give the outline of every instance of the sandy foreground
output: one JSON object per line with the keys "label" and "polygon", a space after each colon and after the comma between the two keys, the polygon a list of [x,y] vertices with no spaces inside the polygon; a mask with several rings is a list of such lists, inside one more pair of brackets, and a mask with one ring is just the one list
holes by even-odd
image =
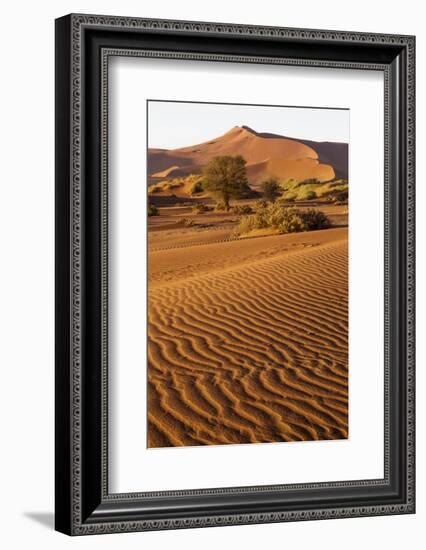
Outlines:
{"label": "sandy foreground", "polygon": [[158,232],[152,231],[149,248],[148,367],[148,446],[153,447],[339,439],[348,437],[348,244],[346,227],[297,234],[230,240],[226,224],[214,231],[176,229],[172,221]]}

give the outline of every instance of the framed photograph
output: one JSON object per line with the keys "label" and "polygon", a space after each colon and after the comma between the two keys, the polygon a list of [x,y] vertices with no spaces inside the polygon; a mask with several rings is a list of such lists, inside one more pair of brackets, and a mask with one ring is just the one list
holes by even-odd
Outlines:
{"label": "framed photograph", "polygon": [[405,36],[72,14],[56,20],[56,530],[74,535],[414,513],[414,321],[415,37]]}

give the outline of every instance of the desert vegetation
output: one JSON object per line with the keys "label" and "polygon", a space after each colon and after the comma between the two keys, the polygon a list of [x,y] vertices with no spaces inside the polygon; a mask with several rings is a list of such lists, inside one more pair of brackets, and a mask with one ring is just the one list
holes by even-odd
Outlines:
{"label": "desert vegetation", "polygon": [[240,155],[232,156],[226,155],[214,157],[206,166],[204,170],[203,189],[215,197],[217,197],[219,203],[223,205],[225,210],[230,210],[230,198],[239,198],[250,192],[245,168],[246,160]]}
{"label": "desert vegetation", "polygon": [[311,179],[300,181],[294,179],[290,179],[280,183],[281,197],[289,201],[300,201],[317,199],[324,199],[328,201],[333,202],[337,196],[341,196],[341,200],[347,200],[348,196],[348,181],[344,179],[339,179],[326,182],[321,182],[315,179]]}
{"label": "desert vegetation", "polygon": [[148,217],[154,216],[158,216],[159,214],[159,210],[156,206],[152,204],[148,204],[147,213]]}
{"label": "desert vegetation", "polygon": [[191,174],[187,176],[168,178],[164,179],[152,184],[148,188],[148,194],[150,195],[176,193],[181,193],[187,196],[197,195],[203,192],[203,176],[195,174]]}
{"label": "desert vegetation", "polygon": [[167,192],[173,190],[183,187],[185,181],[181,178],[177,179],[166,180],[162,181],[150,186],[148,190],[148,194],[155,194],[163,192]]}
{"label": "desert vegetation", "polygon": [[261,186],[261,190],[263,195],[266,200],[270,201],[274,201],[280,194],[280,183],[278,179],[273,177],[270,177],[262,182]]}
{"label": "desert vegetation", "polygon": [[281,234],[310,231],[329,228],[331,225],[329,218],[321,211],[313,209],[304,210],[293,207],[288,207],[279,203],[271,203],[257,209],[255,213],[242,218],[238,226],[235,230],[235,235],[244,235],[255,231],[268,229],[276,233]]}
{"label": "desert vegetation", "polygon": [[344,162],[340,159],[341,144],[320,144],[321,151],[325,150],[327,162],[322,161],[313,142],[305,143],[274,135],[263,137],[247,127],[235,127],[218,139],[176,150],[155,149],[149,152],[148,229],[148,447],[160,447],[335,439],[348,437],[348,260],[347,237],[349,187]]}
{"label": "desert vegetation", "polygon": [[253,210],[252,206],[245,204],[239,205],[237,204],[232,207],[232,213],[239,215],[245,215],[252,214]]}

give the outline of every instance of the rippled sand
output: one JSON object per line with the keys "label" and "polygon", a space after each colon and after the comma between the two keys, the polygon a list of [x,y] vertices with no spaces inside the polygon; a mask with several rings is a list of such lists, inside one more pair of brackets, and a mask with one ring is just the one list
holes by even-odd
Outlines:
{"label": "rippled sand", "polygon": [[205,241],[197,235],[198,243],[162,249],[156,241],[149,255],[148,382],[148,447],[155,447],[339,439],[348,437],[348,273],[347,228],[333,229],[293,235],[273,236],[227,242],[215,242],[211,231]]}

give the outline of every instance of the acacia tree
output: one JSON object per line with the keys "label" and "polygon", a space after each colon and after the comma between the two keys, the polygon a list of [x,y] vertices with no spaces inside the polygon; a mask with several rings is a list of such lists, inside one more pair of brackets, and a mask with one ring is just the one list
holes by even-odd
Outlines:
{"label": "acacia tree", "polygon": [[249,190],[245,167],[246,163],[245,159],[240,155],[234,156],[218,156],[213,158],[204,169],[203,189],[215,196],[223,203],[225,209],[229,211],[229,202],[231,198],[236,198],[240,197]]}
{"label": "acacia tree", "polygon": [[275,178],[272,177],[267,179],[262,182],[261,187],[262,192],[265,199],[273,202],[280,193],[280,186],[279,181]]}

